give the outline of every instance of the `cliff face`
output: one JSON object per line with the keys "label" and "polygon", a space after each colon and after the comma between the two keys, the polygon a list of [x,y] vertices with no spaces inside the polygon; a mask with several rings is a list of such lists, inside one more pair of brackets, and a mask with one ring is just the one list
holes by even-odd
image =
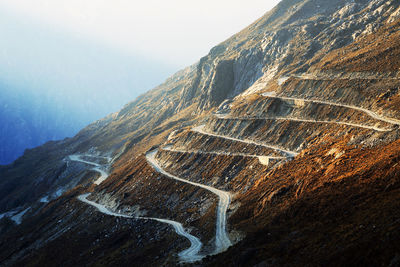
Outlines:
{"label": "cliff face", "polygon": [[[130,218],[135,215],[175,220],[182,223],[203,244],[197,256],[205,257],[201,263],[207,265],[246,265],[250,264],[293,265],[365,264],[369,262],[384,265],[396,260],[400,217],[398,204],[399,176],[399,71],[399,4],[395,1],[346,1],[300,0],[285,1],[247,28],[214,48],[197,63],[177,73],[161,85],[128,104],[120,111],[90,125],[73,138],[49,144],[29,151],[12,165],[0,168],[1,212],[19,212],[29,207],[21,225],[16,227],[8,218],[3,219],[0,230],[1,260],[8,264],[17,263],[34,265],[84,262],[88,264],[127,264],[133,261],[147,265],[173,265],[177,263],[179,252],[189,245],[187,240],[165,231],[165,226]],[[91,192],[90,199],[107,207],[114,215],[103,215],[75,198],[86,192]],[[80,257],[65,254],[55,259],[51,254],[59,254],[61,245],[73,248]],[[91,183],[103,173],[98,169],[111,172],[107,179],[97,185]],[[83,233],[91,242],[75,243]],[[229,242],[220,242],[221,231],[227,235]],[[51,200],[48,204],[39,202],[45,195]],[[6,247],[9,240],[19,240],[12,247]],[[221,191],[230,192],[229,198],[223,198]],[[85,158],[78,160],[69,156],[75,154]],[[115,218],[115,213],[129,217]],[[85,219],[85,215],[91,218],[90,225]]]}

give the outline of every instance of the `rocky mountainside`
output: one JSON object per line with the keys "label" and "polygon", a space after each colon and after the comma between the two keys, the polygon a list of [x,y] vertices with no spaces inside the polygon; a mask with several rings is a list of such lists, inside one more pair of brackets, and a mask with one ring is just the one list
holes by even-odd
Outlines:
{"label": "rocky mountainside", "polygon": [[400,262],[399,242],[400,212],[399,206],[400,174],[399,112],[400,60],[400,5],[397,1],[283,0],[279,5],[247,28],[214,48],[197,63],[177,73],[161,85],[126,105],[122,110],[88,126],[73,138],[51,143],[28,151],[12,165],[0,167],[0,210],[3,214],[0,226],[0,261],[5,265],[157,265],[175,265],[179,263],[216,266],[227,264],[232,266],[357,265],[397,266]]}

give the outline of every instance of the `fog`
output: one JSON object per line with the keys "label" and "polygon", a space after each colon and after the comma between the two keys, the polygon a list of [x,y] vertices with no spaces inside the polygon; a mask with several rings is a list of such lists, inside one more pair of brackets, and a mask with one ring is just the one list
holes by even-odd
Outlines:
{"label": "fog", "polygon": [[32,148],[50,140],[58,140],[68,136],[72,136],[88,124],[118,110],[134,98],[159,84],[175,71],[174,67],[137,55],[127,55],[104,45],[76,38],[63,32],[57,32],[38,23],[0,12],[0,34],[2,38],[0,45],[0,121],[2,126],[0,130],[0,164],[9,163],[22,154],[25,148]]}
{"label": "fog", "polygon": [[205,0],[199,1],[177,0],[149,0],[143,1],[131,0],[3,0],[0,3],[0,8],[18,13],[21,17],[34,19],[58,30],[71,33],[82,38],[87,38],[96,42],[105,43],[121,51],[144,54],[148,57],[174,64],[178,68],[182,68],[193,63],[206,54],[211,48],[244,28],[266,13],[281,0]]}
{"label": "fog", "polygon": [[0,12],[0,34],[2,38],[0,46],[0,80],[23,90],[34,91],[66,101],[75,106],[79,106],[81,102],[95,102],[97,106],[88,112],[99,118],[111,112],[119,110],[123,104],[160,83],[169,75],[173,73],[174,68],[139,55],[133,56],[120,53],[116,50],[104,46],[100,43],[93,43],[75,38],[62,32],[56,32],[39,24]]}

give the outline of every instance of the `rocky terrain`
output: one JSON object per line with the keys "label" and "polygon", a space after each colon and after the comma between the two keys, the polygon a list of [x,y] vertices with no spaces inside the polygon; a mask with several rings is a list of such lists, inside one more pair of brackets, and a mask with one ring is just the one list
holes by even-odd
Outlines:
{"label": "rocky terrain", "polygon": [[128,104],[120,111],[90,125],[73,138],[51,143],[28,151],[12,165],[0,167],[0,210],[3,214],[0,223],[0,260],[4,266],[105,265],[165,265],[190,264],[202,266],[248,266],[351,265],[396,266],[400,264],[400,198],[399,88],[400,84],[400,3],[395,1],[283,0],[278,6],[250,26],[214,48],[197,63],[177,73],[161,85]]}

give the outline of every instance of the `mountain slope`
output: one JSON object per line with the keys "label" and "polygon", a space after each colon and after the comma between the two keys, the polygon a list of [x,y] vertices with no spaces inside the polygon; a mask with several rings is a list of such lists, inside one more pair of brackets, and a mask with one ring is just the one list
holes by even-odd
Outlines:
{"label": "mountain slope", "polygon": [[[8,195],[0,200],[0,207],[3,212],[15,209],[19,212],[30,207],[20,226],[15,226],[7,217],[1,221],[0,258],[5,264],[57,265],[63,263],[73,265],[78,263],[110,265],[135,263],[145,265],[177,265],[179,253],[191,245],[165,230],[164,226],[138,220],[106,217],[75,198],[90,191],[90,200],[106,206],[115,213],[129,216],[145,216],[178,221],[203,243],[200,253],[204,258],[199,265],[284,265],[395,264],[399,246],[398,229],[400,218],[398,203],[399,108],[397,104],[399,77],[397,64],[398,54],[399,4],[395,1],[337,1],[305,0],[300,1],[283,1],[275,8],[246,29],[214,48],[196,64],[177,73],[163,84],[125,106],[121,111],[88,126],[73,138],[34,149],[13,164],[0,169],[2,179],[0,187]],[[99,185],[91,184],[99,175],[91,165],[71,161],[69,155],[79,154],[110,172],[109,177]],[[230,193],[232,199],[226,210],[221,212],[219,199],[199,184]],[[216,240],[224,228],[232,245],[225,252],[214,255],[218,248]],[[61,244],[65,248],[73,248],[73,253],[57,258]],[[53,195],[49,204],[37,202],[44,195]],[[60,188],[67,192],[60,197],[54,194]],[[90,239],[83,243],[81,234]],[[9,240],[19,240],[10,247]]]}

